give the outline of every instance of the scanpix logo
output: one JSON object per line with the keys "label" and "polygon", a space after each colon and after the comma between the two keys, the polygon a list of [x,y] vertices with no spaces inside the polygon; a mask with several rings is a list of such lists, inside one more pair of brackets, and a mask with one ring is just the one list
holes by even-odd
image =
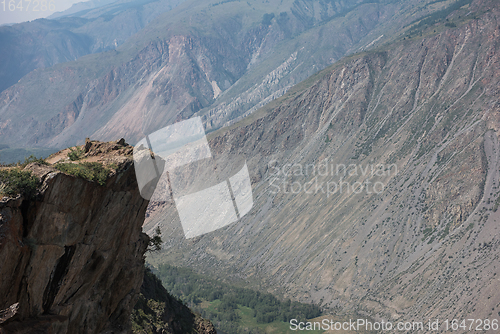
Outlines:
{"label": "scanpix logo", "polygon": [[[185,237],[188,239],[208,233],[233,223],[248,213],[253,206],[253,200],[250,179],[246,160],[240,171],[222,182],[212,186],[200,189],[203,180],[199,179],[201,165],[205,170],[213,161],[210,149],[200,117],[195,117],[163,128],[145,137],[135,145],[133,154],[137,180],[142,197],[150,201],[155,191],[160,191],[161,197],[172,196],[174,200],[181,222]],[[160,185],[167,185],[168,189],[156,189]],[[196,167],[191,166],[196,163]]]}

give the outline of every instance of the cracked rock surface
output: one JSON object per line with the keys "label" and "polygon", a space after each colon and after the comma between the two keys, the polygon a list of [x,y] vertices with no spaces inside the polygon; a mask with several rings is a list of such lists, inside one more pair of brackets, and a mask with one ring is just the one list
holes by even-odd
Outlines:
{"label": "cracked rock surface", "polygon": [[[124,333],[130,331],[130,313],[138,297],[144,273],[144,256],[149,238],[141,231],[148,202],[140,196],[136,181],[133,162],[129,155],[132,148],[121,141],[109,143],[87,142],[83,159],[113,166],[104,185],[60,172],[51,165],[29,164],[25,168],[41,179],[40,189],[35,200],[28,200],[21,197],[0,199],[0,300],[0,332],[31,333]],[[52,157],[52,163],[64,160],[67,155],[64,151]]]}

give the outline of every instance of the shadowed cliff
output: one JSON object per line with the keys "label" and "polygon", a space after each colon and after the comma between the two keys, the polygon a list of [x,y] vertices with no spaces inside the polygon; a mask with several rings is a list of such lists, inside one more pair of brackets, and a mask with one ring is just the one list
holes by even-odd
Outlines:
{"label": "shadowed cliff", "polygon": [[[2,261],[0,268],[0,333],[131,333],[130,315],[138,299],[144,274],[144,256],[150,238],[141,231],[148,202],[139,195],[132,158],[132,148],[122,140],[108,143],[86,141],[86,145],[56,153],[45,161],[36,159],[24,166],[10,167],[0,167],[0,257]],[[190,321],[195,316],[185,307],[184,313],[191,315],[183,321]]]}

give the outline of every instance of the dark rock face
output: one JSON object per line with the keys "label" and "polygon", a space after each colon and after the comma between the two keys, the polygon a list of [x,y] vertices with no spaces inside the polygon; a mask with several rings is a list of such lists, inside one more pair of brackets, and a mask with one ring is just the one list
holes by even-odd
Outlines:
{"label": "dark rock face", "polygon": [[[115,147],[111,161],[118,165],[117,172],[112,172],[105,185],[101,186],[94,182],[64,174],[50,166],[31,164],[26,167],[42,180],[40,192],[35,201],[7,198],[0,200],[0,257],[2,261],[0,268],[0,311],[0,332],[31,333],[35,332],[52,333],[122,333],[130,331],[130,313],[137,300],[143,277],[145,253],[149,238],[141,231],[148,202],[139,195],[132,159],[116,153],[128,149],[119,143],[110,146],[111,151]],[[99,144],[93,143],[95,147],[89,152],[99,151]],[[89,159],[100,160],[97,154]]]}

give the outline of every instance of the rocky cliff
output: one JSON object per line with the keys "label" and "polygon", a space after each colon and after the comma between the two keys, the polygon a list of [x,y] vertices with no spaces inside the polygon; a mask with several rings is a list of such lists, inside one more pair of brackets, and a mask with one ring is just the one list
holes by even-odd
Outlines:
{"label": "rocky cliff", "polygon": [[39,179],[38,191],[30,195],[11,197],[2,196],[0,204],[0,291],[0,333],[130,333],[130,318],[131,312],[139,297],[144,271],[144,254],[148,245],[149,237],[141,231],[148,202],[139,195],[131,153],[132,148],[123,141],[104,143],[87,141],[86,146],[60,152],[48,158],[49,164],[32,162],[23,168]]}

